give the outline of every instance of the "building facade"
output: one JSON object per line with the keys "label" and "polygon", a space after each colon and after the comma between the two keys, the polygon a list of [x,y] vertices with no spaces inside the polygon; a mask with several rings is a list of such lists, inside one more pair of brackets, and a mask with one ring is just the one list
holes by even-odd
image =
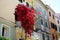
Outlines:
{"label": "building facade", "polygon": [[10,39],[11,40],[15,40],[15,29],[14,24],[15,26],[14,22],[9,21],[1,17],[0,18],[0,36],[2,36]]}
{"label": "building facade", "polygon": [[57,30],[58,28],[58,40],[60,40],[60,14],[58,12],[56,15],[55,13],[56,20],[57,18],[58,25]]}
{"label": "building facade", "polygon": [[[16,36],[15,36],[16,40],[32,40],[32,38],[31,37],[29,37],[26,35],[25,31],[20,24],[20,26],[16,26],[16,30],[15,31],[16,32]],[[19,4],[23,4],[26,5],[32,8],[33,8],[34,5],[34,0],[19,0],[20,2]],[[28,3],[26,4],[26,3]],[[27,4],[28,4],[28,5]],[[27,36],[27,37],[26,37]]]}
{"label": "building facade", "polygon": [[[42,3],[42,1],[39,0],[37,1],[37,0],[26,0],[22,2],[27,2],[29,6],[30,7],[34,8],[36,11],[35,25],[34,25],[34,28],[35,30],[33,31],[32,36],[30,38],[29,37],[27,37],[27,40],[50,40],[50,31],[49,32],[48,15],[47,14],[48,14],[47,11],[45,10],[46,7],[45,7],[45,5]],[[25,36],[24,35],[25,35],[25,31],[22,29],[18,27],[16,27],[17,30],[16,30],[16,40],[19,40],[19,38],[21,38],[21,36],[19,36],[20,35],[20,32],[22,33],[22,35],[23,36],[22,39],[25,39]],[[23,30],[22,32],[19,29]],[[23,32],[23,33],[22,33]],[[18,34],[18,35],[17,35]]]}
{"label": "building facade", "polygon": [[[13,15],[16,3],[16,1],[10,0],[0,0],[0,36],[3,36],[9,38],[11,40],[15,40],[15,26],[14,28],[15,24],[15,22],[14,13]],[[14,5],[14,3],[15,3],[15,4]]]}
{"label": "building facade", "polygon": [[50,29],[50,34],[51,40],[58,40],[57,35],[58,37],[57,32],[57,21],[55,16],[55,12],[48,6],[47,7],[48,17]]}
{"label": "building facade", "polygon": [[46,14],[48,14],[45,8],[46,8],[44,4],[43,4],[41,0],[35,0],[35,9],[37,13],[36,13],[38,17],[37,21],[35,25],[37,32],[35,33],[39,33],[40,38],[37,40],[50,40],[50,34],[48,21],[48,15]]}
{"label": "building facade", "polygon": [[[36,17],[35,18],[34,30],[31,37],[27,37],[26,40],[57,40],[57,22],[54,15],[54,12],[49,8],[45,6],[41,0],[19,0],[19,1],[18,0],[0,0],[0,36],[8,37],[10,40],[24,40],[25,39],[25,35],[27,35],[25,34],[25,30],[21,26],[19,22],[16,24],[16,22],[15,22],[15,16],[14,16],[15,9],[17,4],[21,3],[22,2],[24,4],[28,3],[28,6],[35,9],[36,12],[35,14],[36,14]],[[17,26],[18,23],[20,26]],[[20,2],[19,2],[20,1]]]}

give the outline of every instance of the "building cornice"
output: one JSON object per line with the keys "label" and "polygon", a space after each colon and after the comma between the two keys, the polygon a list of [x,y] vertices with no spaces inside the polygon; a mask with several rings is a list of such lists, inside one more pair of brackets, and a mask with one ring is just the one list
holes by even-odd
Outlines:
{"label": "building cornice", "polygon": [[39,2],[40,2],[40,3],[47,11],[48,7],[40,0],[35,0]]}
{"label": "building cornice", "polygon": [[13,22],[2,17],[0,17],[0,23],[7,24],[5,25],[11,26],[15,26],[15,22]]}

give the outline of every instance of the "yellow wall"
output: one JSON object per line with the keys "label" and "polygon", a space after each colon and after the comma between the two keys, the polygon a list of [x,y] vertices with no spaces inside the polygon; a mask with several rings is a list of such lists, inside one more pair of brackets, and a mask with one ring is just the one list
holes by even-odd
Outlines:
{"label": "yellow wall", "polygon": [[27,0],[25,1],[29,3],[29,5],[34,6],[34,2],[35,4],[34,0]]}

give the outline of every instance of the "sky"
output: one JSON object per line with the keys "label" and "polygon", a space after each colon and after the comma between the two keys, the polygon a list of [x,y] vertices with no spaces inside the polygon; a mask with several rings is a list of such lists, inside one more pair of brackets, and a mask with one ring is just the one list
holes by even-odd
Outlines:
{"label": "sky", "polygon": [[60,13],[60,0],[42,0],[44,4],[46,4],[50,6],[55,12],[56,13]]}

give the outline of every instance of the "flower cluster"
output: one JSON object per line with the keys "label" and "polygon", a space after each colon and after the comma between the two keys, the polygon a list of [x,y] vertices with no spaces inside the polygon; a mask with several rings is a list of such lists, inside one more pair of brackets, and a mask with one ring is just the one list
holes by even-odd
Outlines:
{"label": "flower cluster", "polygon": [[34,27],[33,28],[34,24],[34,9],[32,9],[28,7],[27,6],[22,4],[18,4],[16,8],[15,9],[15,15],[19,16],[17,17],[17,21],[21,21],[21,25],[25,30],[25,32],[31,35],[32,31],[33,33]]}

